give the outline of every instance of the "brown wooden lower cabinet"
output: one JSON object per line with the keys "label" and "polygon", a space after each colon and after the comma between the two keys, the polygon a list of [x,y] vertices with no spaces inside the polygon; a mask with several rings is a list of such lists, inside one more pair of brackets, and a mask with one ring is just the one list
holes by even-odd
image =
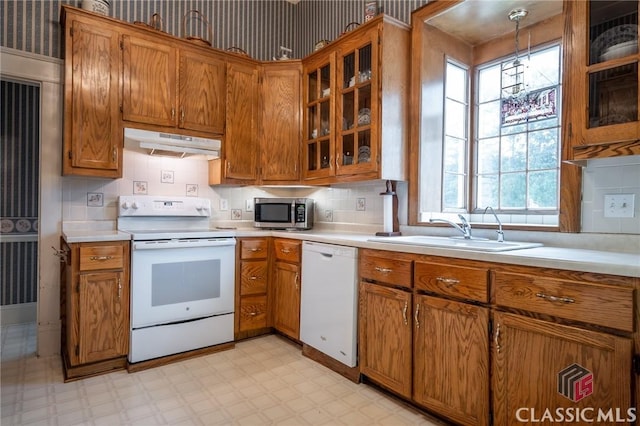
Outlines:
{"label": "brown wooden lower cabinet", "polygon": [[273,238],[273,257],[274,261],[273,278],[273,293],[274,299],[273,308],[274,328],[294,340],[299,340],[300,328],[301,273],[301,251],[302,241],[282,238]]}
{"label": "brown wooden lower cabinet", "polygon": [[415,295],[414,327],[413,401],[461,424],[489,425],[489,308],[423,295]]}
{"label": "brown wooden lower cabinet", "polygon": [[237,243],[236,270],[236,291],[235,338],[239,339],[253,336],[267,332],[270,325],[269,316],[269,285],[268,281],[269,275],[268,247],[269,242],[267,237],[257,237],[255,238],[239,238]]}
{"label": "brown wooden lower cabinet", "polygon": [[635,421],[637,394],[633,360],[640,347],[637,306],[639,279],[634,278],[420,255],[360,249],[359,358],[361,373],[373,382],[425,409],[460,425],[511,425],[523,423],[560,424],[615,424]]}
{"label": "brown wooden lower cabinet", "polygon": [[65,280],[61,295],[62,314],[64,371],[66,380],[89,376],[112,370],[126,367],[126,358],[129,348],[129,241],[79,243],[67,244],[63,241],[60,248],[67,253],[66,261],[61,264],[63,270],[61,274]]}
{"label": "brown wooden lower cabinet", "polygon": [[[579,423],[612,424],[629,418],[627,410],[633,406],[631,397],[632,339],[584,329],[557,324],[508,313],[494,312],[493,372],[492,378],[494,425],[512,425],[517,423],[552,422],[570,422],[572,417],[578,419]],[[601,412],[605,416],[597,420]]]}
{"label": "brown wooden lower cabinet", "polygon": [[388,389],[407,398],[411,397],[412,382],[411,378],[412,370],[412,353],[411,349],[412,329],[412,294],[408,291],[365,282],[361,282],[359,286],[360,297],[359,312],[360,323],[359,328],[359,360],[361,373]]}

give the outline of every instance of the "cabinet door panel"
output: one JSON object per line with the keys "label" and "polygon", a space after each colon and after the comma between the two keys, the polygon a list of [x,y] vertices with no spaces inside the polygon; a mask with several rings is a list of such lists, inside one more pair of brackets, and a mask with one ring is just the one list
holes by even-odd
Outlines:
{"label": "cabinet door panel", "polygon": [[489,334],[488,329],[489,317],[487,308],[426,296],[416,296],[415,301],[418,310],[414,322],[414,381],[413,398],[417,403],[440,413],[462,424],[489,424]]}
{"label": "cabinet door panel", "polygon": [[[493,375],[492,387],[493,391],[494,425],[510,425],[518,423],[517,415],[530,421],[535,412],[539,419],[548,408],[554,417],[559,410],[594,408],[594,412],[584,412],[592,419],[600,408],[605,412],[619,407],[624,417],[631,404],[632,344],[631,339],[547,322],[516,315],[496,312],[494,316]],[[559,383],[560,377],[567,377],[562,372],[576,364],[579,372],[575,380]]]}
{"label": "cabinet door panel", "polygon": [[82,364],[126,355],[128,351],[129,319],[128,315],[129,303],[129,292],[122,272],[81,273],[79,285],[79,362]]}
{"label": "cabinet door panel", "polygon": [[300,303],[300,282],[299,265],[292,264],[281,262],[275,262],[274,285],[274,325],[276,329],[294,339],[299,339]]}
{"label": "cabinet door panel", "polygon": [[263,98],[262,119],[262,181],[296,181],[300,179],[299,164],[299,157],[301,138],[301,73],[300,64],[286,68],[279,68],[280,64],[265,64],[262,83]]}
{"label": "cabinet door panel", "polygon": [[225,119],[226,93],[226,64],[222,58],[202,55],[201,52],[193,52],[189,50],[180,50],[179,89],[179,127],[219,134],[224,134]]}
{"label": "cabinet door panel", "polygon": [[411,398],[412,366],[411,341],[412,335],[411,312],[411,293],[378,285],[361,282],[359,312],[360,324],[359,335],[360,365],[361,373],[371,378],[381,385],[407,398]]}
{"label": "cabinet door panel", "polygon": [[123,35],[123,120],[165,126],[175,126],[177,116],[175,107],[177,86],[176,79],[176,49],[170,45],[158,43],[152,40],[137,36]]}
{"label": "cabinet door panel", "polygon": [[[118,74],[120,65],[118,50],[118,33],[107,28],[73,20],[72,27],[72,50],[70,60],[72,65],[71,98],[71,117],[66,117],[72,133],[65,136],[72,141],[67,148],[65,163],[71,158],[71,168],[82,168],[118,171],[122,136],[119,131]],[[74,174],[70,168],[65,168],[64,174]]]}
{"label": "cabinet door panel", "polygon": [[228,179],[235,179],[253,181],[257,180],[258,144],[256,129],[256,122],[258,99],[258,71],[256,66],[230,63],[227,72],[226,128],[224,148],[225,168],[223,175]]}

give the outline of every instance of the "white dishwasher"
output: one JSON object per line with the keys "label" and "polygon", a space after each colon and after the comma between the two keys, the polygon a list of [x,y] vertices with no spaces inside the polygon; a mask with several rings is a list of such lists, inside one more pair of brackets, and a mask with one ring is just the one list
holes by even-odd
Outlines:
{"label": "white dishwasher", "polygon": [[300,322],[300,341],[351,367],[355,367],[357,363],[357,248],[304,241],[302,247],[302,280]]}

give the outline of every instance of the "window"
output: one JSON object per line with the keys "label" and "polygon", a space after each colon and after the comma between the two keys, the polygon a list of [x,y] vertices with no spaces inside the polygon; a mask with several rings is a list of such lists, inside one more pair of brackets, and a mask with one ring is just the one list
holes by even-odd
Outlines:
{"label": "window", "polygon": [[560,95],[560,48],[558,44],[530,54],[530,58],[520,58],[524,85],[513,84],[514,58],[479,67],[476,72],[477,89],[474,186],[475,190],[475,210],[483,210],[487,206],[492,206],[496,211],[522,215],[557,214],[559,197],[560,119],[559,103]]}
{"label": "window", "polygon": [[[532,50],[516,59],[513,55],[492,62],[471,67],[446,56],[444,63],[442,97],[442,130],[438,137],[440,141],[434,140],[434,132],[424,132],[420,141],[420,180],[418,222],[426,222],[432,217],[448,217],[457,221],[457,213],[466,213],[472,222],[494,222],[493,215],[484,215],[485,207],[492,206],[504,223],[558,226],[559,213],[561,132],[561,51],[559,43]],[[423,114],[429,117],[431,107],[423,102]],[[433,196],[439,185],[439,203]],[[473,78],[473,91],[469,89]],[[441,149],[434,149],[439,142]]]}

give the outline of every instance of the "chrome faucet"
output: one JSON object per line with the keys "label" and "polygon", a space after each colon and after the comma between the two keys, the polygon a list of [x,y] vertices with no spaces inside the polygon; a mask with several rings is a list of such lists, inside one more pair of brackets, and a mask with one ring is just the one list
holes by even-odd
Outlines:
{"label": "chrome faucet", "polygon": [[464,239],[472,239],[471,230],[471,226],[462,214],[458,214],[458,216],[462,222],[462,226],[461,226],[454,222],[450,221],[446,219],[436,218],[430,218],[428,222],[442,222],[446,223],[450,225],[459,231],[463,234]]}
{"label": "chrome faucet", "polygon": [[496,231],[498,235],[497,237],[497,241],[500,242],[504,242],[504,233],[502,229],[502,224],[500,220],[494,210],[491,206],[489,206],[485,208],[483,215],[486,214],[487,210],[490,210],[493,215],[498,223],[499,229]]}

